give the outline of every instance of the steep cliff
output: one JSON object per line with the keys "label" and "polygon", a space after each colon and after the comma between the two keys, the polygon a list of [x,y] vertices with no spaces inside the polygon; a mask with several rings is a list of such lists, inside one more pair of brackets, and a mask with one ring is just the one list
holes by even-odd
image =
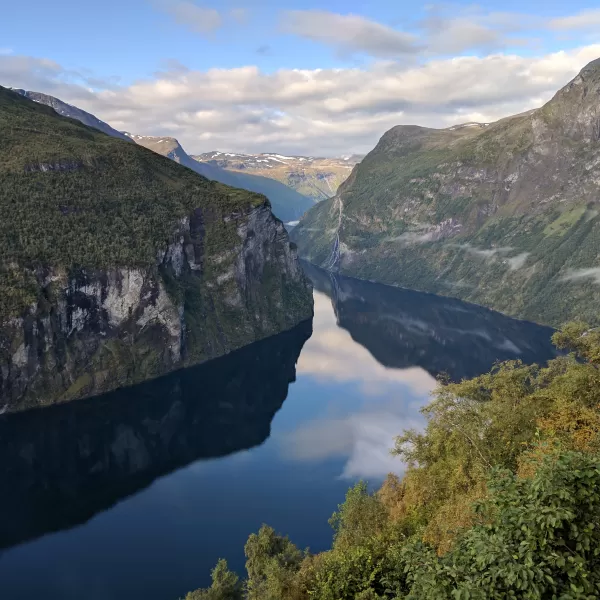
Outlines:
{"label": "steep cliff", "polygon": [[11,411],[84,397],[145,380],[183,366],[199,363],[291,327],[312,315],[311,287],[303,274],[282,223],[273,216],[265,197],[212,182],[142,147],[103,134],[0,87],[0,204],[4,217],[0,223],[0,411]]}
{"label": "steep cliff", "polygon": [[313,208],[291,234],[303,256],[318,264],[356,276],[465,299],[536,321],[554,325],[578,316],[597,323],[600,294],[600,59],[585,67],[579,75],[542,108],[489,124],[472,123],[441,130],[402,125],[387,132],[341,187],[336,197]]}

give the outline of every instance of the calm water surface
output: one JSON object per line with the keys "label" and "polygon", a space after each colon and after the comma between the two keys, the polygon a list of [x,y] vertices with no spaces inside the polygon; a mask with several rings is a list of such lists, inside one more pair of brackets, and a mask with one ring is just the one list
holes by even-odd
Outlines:
{"label": "calm water surface", "polygon": [[318,551],[329,546],[332,536],[327,520],[351,484],[362,478],[377,486],[388,472],[402,473],[402,464],[388,453],[395,435],[407,428],[424,426],[419,410],[426,401],[438,374],[444,372],[456,380],[486,371],[499,359],[519,358],[525,362],[546,361],[552,354],[550,330],[454,300],[329,275],[306,264],[315,285],[315,320],[218,360],[134,388],[60,407],[0,418],[0,598],[8,600],[133,600],[175,600],[191,589],[209,584],[209,572],[219,557],[226,557],[232,567],[243,572],[245,540],[265,522],[291,537],[298,546]]}

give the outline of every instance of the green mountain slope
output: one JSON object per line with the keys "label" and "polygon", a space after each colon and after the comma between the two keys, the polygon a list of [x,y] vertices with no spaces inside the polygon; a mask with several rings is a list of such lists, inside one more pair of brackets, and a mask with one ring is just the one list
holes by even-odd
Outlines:
{"label": "green mountain slope", "polygon": [[555,325],[576,316],[599,322],[600,278],[600,59],[585,67],[579,75],[542,108],[489,124],[469,124],[442,130],[400,125],[387,132],[342,186],[335,197],[310,210],[292,234],[302,256],[324,267],[337,269],[356,276],[465,299],[532,320]]}
{"label": "green mountain slope", "polygon": [[281,222],[273,217],[266,197],[211,181],[147,149],[106,135],[0,86],[0,411],[73,399],[146,379],[185,365],[198,363],[290,327],[312,314],[311,293]]}
{"label": "green mountain slope", "polygon": [[90,127],[97,129],[113,137],[128,140],[127,136],[113,128],[93,115],[61,100],[55,97],[42,93],[20,89],[12,89],[17,93],[35,102],[43,104],[52,108],[58,113],[63,116],[75,119]]}
{"label": "green mountain slope", "polygon": [[174,160],[209,179],[229,185],[265,195],[270,201],[274,214],[285,222],[297,220],[309,209],[314,205],[313,200],[299,193],[280,182],[263,176],[230,171],[215,165],[198,161],[189,156],[177,140],[169,137],[145,136],[126,134],[136,143]]}
{"label": "green mountain slope", "polygon": [[177,140],[169,137],[140,136],[118,131],[113,128],[93,115],[50,95],[37,92],[15,89],[14,91],[29,99],[52,108],[61,115],[75,119],[86,125],[99,130],[111,136],[135,142],[152,150],[170,158],[208,178],[230,186],[244,189],[266,195],[270,202],[275,215],[286,222],[299,219],[313,204],[313,200],[272,179],[257,175],[236,174],[214,165],[199,165],[197,161],[188,156]]}

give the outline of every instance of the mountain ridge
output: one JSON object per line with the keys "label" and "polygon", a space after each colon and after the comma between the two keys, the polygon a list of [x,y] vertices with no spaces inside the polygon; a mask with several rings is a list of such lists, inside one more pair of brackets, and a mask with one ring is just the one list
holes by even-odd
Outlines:
{"label": "mountain ridge", "polygon": [[[15,92],[35,102],[52,108],[62,116],[71,118],[113,137],[131,142],[137,143],[165,156],[207,178],[230,186],[248,190],[267,196],[276,215],[284,221],[295,221],[314,204],[312,200],[274,179],[248,174],[237,174],[215,166],[202,164],[190,157],[176,139],[169,136],[144,136],[118,131],[91,114],[48,94],[15,88]],[[157,140],[164,140],[168,147],[156,143]]]}
{"label": "mountain ridge", "polygon": [[128,137],[136,143],[169,158],[211,180],[218,181],[224,184],[262,194],[269,198],[274,214],[279,218],[286,222],[297,220],[314,204],[312,200],[276,180],[256,175],[230,171],[211,164],[200,162],[189,156],[176,138],[167,136],[145,136],[126,133]]}
{"label": "mountain ridge", "polygon": [[579,74],[542,107],[481,127],[436,129],[399,125],[386,132],[372,151],[357,166],[335,196],[310,210],[291,234],[302,256],[315,263],[353,276],[456,297],[545,324],[557,325],[576,316],[595,322],[599,321],[594,307],[600,300],[600,225],[598,200],[600,187],[600,59],[583,68]]}
{"label": "mountain ridge", "polygon": [[13,91],[31,100],[52,107],[59,115],[75,119],[86,125],[94,128],[114,137],[127,140],[126,136],[92,114],[48,94],[16,88],[9,88]]}

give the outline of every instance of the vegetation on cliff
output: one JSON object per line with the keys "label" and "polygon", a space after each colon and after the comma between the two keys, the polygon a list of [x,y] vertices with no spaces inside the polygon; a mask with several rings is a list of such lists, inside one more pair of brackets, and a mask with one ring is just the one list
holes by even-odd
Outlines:
{"label": "vegetation on cliff", "polygon": [[[14,92],[0,87],[0,209],[4,217],[0,222],[0,286],[3,290],[0,317],[16,314],[36,300],[36,284],[22,267],[32,270],[50,266],[68,269],[73,267],[102,268],[121,266],[150,266],[156,262],[157,253],[174,234],[179,220],[199,206],[213,216],[215,227],[226,228],[221,217],[268,203],[263,196],[210,181],[142,147],[111,137],[71,119],[59,116],[53,109],[26,99]],[[219,231],[212,241],[226,245],[230,240]]]}
{"label": "vegetation on cliff", "polygon": [[266,525],[246,543],[247,579],[242,583],[221,560],[215,569],[211,588],[189,593],[185,600],[302,600],[461,599],[550,598],[591,600],[600,596],[600,333],[579,322],[567,325],[553,337],[557,346],[571,351],[549,362],[547,366],[526,366],[516,360],[498,365],[487,374],[457,383],[440,382],[430,405],[424,409],[429,421],[424,432],[409,431],[397,438],[395,452],[408,463],[404,478],[390,476],[379,490],[371,494],[363,482],[353,487],[330,521],[335,532],[331,550],[315,555],[299,549]]}
{"label": "vegetation on cliff", "polygon": [[441,130],[412,126],[397,126],[386,133],[340,188],[336,196],[310,210],[291,234],[301,254],[312,262],[362,278],[457,297],[500,310],[509,314],[556,326],[577,316],[596,323],[600,291],[600,211],[597,206],[600,189],[599,119],[600,59],[585,67],[579,75],[542,108],[489,124],[468,124]]}
{"label": "vegetation on cliff", "polygon": [[107,135],[0,87],[0,208],[4,217],[0,222],[0,410],[14,411],[86,397],[156,377],[177,368],[194,365],[289,328],[312,315],[312,295],[282,223],[273,217],[266,197],[209,180],[141,146]]}

